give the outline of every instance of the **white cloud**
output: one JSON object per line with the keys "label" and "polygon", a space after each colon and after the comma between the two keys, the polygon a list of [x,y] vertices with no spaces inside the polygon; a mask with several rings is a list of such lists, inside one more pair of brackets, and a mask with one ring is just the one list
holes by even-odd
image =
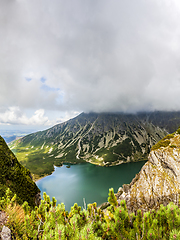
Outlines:
{"label": "white cloud", "polygon": [[0,124],[12,124],[19,125],[38,126],[52,126],[59,123],[66,121],[78,115],[81,112],[73,112],[75,111],[69,112],[69,111],[61,113],[61,115],[56,112],[51,111],[47,114],[52,117],[50,118],[48,117],[44,109],[39,109],[35,111],[32,115],[28,116],[22,111],[21,111],[19,107],[15,106],[13,107],[9,107],[8,110],[0,112]]}
{"label": "white cloud", "polygon": [[10,108],[3,113],[1,111],[0,116],[0,123],[3,124],[5,123],[10,124],[15,124],[32,125],[44,125],[49,126],[47,125],[52,125],[54,122],[49,121],[48,117],[44,115],[44,109],[40,109],[35,111],[34,115],[29,118],[26,115],[26,114],[21,111],[19,107],[8,107]]}
{"label": "white cloud", "polygon": [[[88,0],[66,1],[58,0],[4,1],[0,2],[0,55],[0,106],[5,110],[1,121],[15,123],[21,121],[30,124],[50,124],[47,122],[52,120],[49,112],[53,111],[57,119],[63,119],[68,112],[70,117],[73,112],[90,111],[121,111],[132,112],[142,110],[180,110],[180,83],[180,29],[179,25],[180,19],[180,6],[179,1],[159,0],[129,0],[125,1],[121,0],[100,0],[96,1]],[[27,118],[27,112],[33,109],[34,115]],[[59,117],[59,112],[64,112],[64,116]],[[18,106],[18,110],[13,110],[12,106]],[[44,109],[44,114],[37,109]],[[43,77],[45,81],[41,81]]]}

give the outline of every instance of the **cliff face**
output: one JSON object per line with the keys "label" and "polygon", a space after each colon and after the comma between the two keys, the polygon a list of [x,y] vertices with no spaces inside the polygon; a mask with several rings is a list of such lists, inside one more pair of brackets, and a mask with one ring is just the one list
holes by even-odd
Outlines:
{"label": "cliff face", "polygon": [[130,212],[136,211],[141,208],[144,211],[148,211],[153,208],[157,209],[161,204],[166,205],[170,202],[175,202],[173,203],[178,204],[179,200],[180,188],[180,140],[179,129],[173,134],[169,135],[162,140],[156,145],[153,148],[149,155],[148,160],[141,170],[132,181],[129,185],[123,185],[123,188],[119,188],[117,195],[118,201],[125,199]]}
{"label": "cliff face", "polygon": [[4,196],[5,193],[8,187],[11,191],[13,195],[16,194],[17,196],[17,200],[21,205],[24,201],[28,202],[30,206],[34,206],[39,204],[40,202],[40,191],[36,185],[32,180],[32,178],[29,170],[24,167],[20,164],[15,156],[8,147],[6,143],[2,137],[0,135],[0,197]]}

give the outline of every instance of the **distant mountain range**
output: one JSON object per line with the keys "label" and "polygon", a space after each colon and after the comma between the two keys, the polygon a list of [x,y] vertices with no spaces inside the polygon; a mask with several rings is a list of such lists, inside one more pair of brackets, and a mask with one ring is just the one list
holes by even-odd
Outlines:
{"label": "distant mountain range", "polygon": [[2,138],[3,136],[3,138],[6,142],[8,144],[13,141],[18,139],[19,138],[24,136],[30,133],[38,131],[36,129],[36,131],[33,129],[27,129],[23,131],[24,130],[16,130],[8,129],[10,130],[4,129],[3,130],[1,126],[0,133]]}
{"label": "distant mountain range", "polygon": [[146,160],[152,146],[169,133],[173,132],[180,126],[180,112],[152,112],[150,113],[124,114],[122,113],[83,113],[73,119],[57,125],[47,130],[34,133],[21,138],[11,143],[10,147],[16,155],[19,161],[33,173],[34,173],[35,179],[45,175],[51,174],[54,169],[54,165],[59,166],[63,163],[75,164],[77,163],[88,162],[102,166],[111,166],[132,161]]}

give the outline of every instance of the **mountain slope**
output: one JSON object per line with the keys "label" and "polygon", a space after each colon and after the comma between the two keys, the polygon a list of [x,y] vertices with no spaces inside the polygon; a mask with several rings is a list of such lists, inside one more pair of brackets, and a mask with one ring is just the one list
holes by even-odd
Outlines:
{"label": "mountain slope", "polygon": [[138,209],[142,209],[144,212],[153,209],[153,208],[158,209],[161,204],[166,205],[170,202],[173,202],[178,205],[179,204],[180,184],[180,128],[173,134],[168,135],[154,146],[153,146],[152,150],[149,155],[148,160],[141,170],[132,181],[129,185],[123,185],[123,188],[118,189],[117,197],[119,200],[125,200],[127,204],[128,210],[135,213]]}
{"label": "mountain slope", "polygon": [[83,113],[75,118],[44,131],[37,132],[26,136],[12,143],[10,146],[13,151],[24,166],[31,170],[31,172],[38,176],[43,176],[51,173],[54,169],[53,165],[60,165],[64,162],[69,163],[73,163],[88,162],[102,166],[110,166],[129,161],[137,161],[146,159],[150,151],[150,148],[169,132],[173,132],[180,124],[180,112],[155,112],[151,113],[127,114],[113,113],[103,113],[99,114],[95,113],[91,113],[87,114]]}
{"label": "mountain slope", "polygon": [[1,169],[0,176],[0,197],[4,196],[5,192],[9,187],[12,192],[12,193],[17,195],[17,200],[19,203],[23,203],[24,201],[28,202],[30,206],[35,206],[35,204],[39,204],[40,196],[40,191],[34,182],[32,181],[30,171],[28,170],[19,163],[14,155],[8,147],[6,143],[2,137],[0,135],[0,171]]}

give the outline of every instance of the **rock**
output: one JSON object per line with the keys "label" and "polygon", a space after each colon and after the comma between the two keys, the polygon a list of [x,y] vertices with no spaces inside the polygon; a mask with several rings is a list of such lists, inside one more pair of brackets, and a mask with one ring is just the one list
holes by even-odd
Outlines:
{"label": "rock", "polygon": [[39,206],[41,202],[41,197],[40,192],[36,194],[35,197],[35,202],[36,206]]}
{"label": "rock", "polygon": [[4,226],[3,226],[1,234],[1,239],[4,240],[11,240],[11,231],[8,227]]}
{"label": "rock", "polygon": [[121,195],[123,192],[124,191],[122,187],[121,186],[118,190],[117,195],[116,193],[116,197],[118,196],[122,196]]}
{"label": "rock", "polygon": [[6,225],[7,218],[6,213],[4,211],[0,211],[0,227],[4,225],[5,223]]}
{"label": "rock", "polygon": [[102,210],[103,210],[107,208],[109,205],[110,207],[110,203],[108,202],[106,202],[102,204],[98,207]]}
{"label": "rock", "polygon": [[[129,185],[123,185],[123,193],[119,195],[116,195],[118,202],[125,199],[129,212],[135,212],[140,208],[143,212],[151,210],[152,208],[157,209],[159,208],[161,204],[166,205],[170,202],[173,202],[178,205],[179,201],[180,187],[180,146],[180,134],[175,134],[171,140],[169,146],[165,147],[161,147],[158,149],[150,152],[148,160],[141,170],[132,181]],[[174,144],[177,148],[173,148]]]}
{"label": "rock", "polygon": [[124,184],[123,186],[123,190],[126,194],[128,192],[130,188],[129,184]]}

